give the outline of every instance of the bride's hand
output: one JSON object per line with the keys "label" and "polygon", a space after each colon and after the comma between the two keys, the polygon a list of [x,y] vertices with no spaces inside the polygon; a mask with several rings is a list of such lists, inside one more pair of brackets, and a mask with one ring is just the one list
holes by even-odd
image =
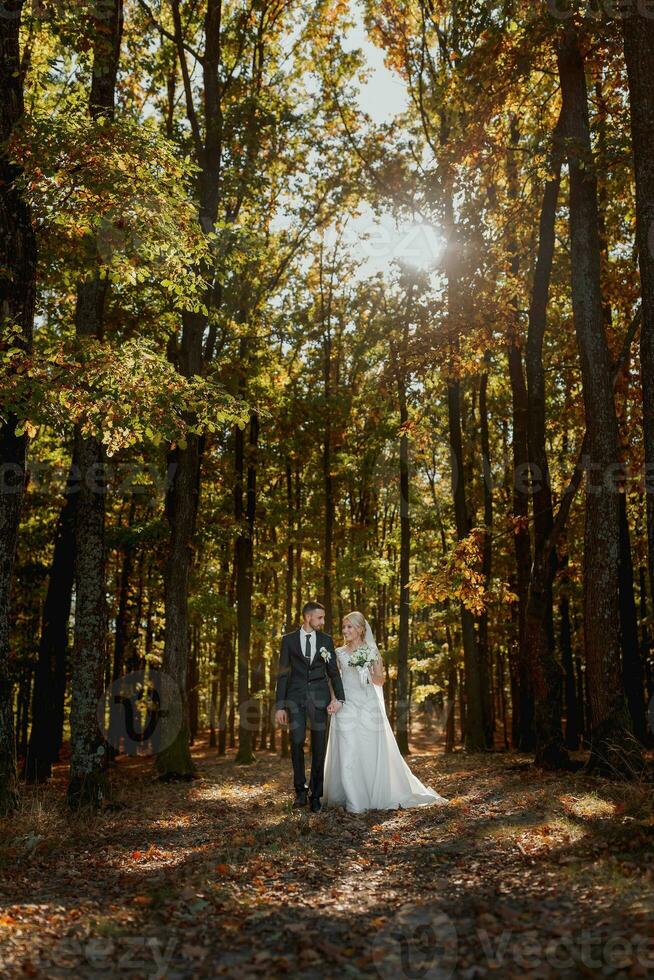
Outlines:
{"label": "bride's hand", "polygon": [[383,662],[380,657],[370,669],[371,681],[378,686],[383,686],[385,679],[385,670]]}

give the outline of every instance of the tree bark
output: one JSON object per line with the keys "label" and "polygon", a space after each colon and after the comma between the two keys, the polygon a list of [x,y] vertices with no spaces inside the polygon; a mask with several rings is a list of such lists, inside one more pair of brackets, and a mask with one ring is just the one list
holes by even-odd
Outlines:
{"label": "tree bark", "polygon": [[646,484],[648,559],[650,594],[654,596],[654,495],[652,481],[654,470],[654,157],[654,92],[652,88],[654,73],[654,21],[639,5],[626,9],[622,17],[625,57],[628,79],[636,196],[636,231],[642,295],[642,317],[640,349]]}
{"label": "tree bark", "polygon": [[528,523],[529,515],[529,498],[527,490],[528,437],[528,398],[523,369],[522,351],[515,340],[510,343],[507,351],[512,398],[512,442],[513,464],[512,509],[514,522],[513,541],[516,565],[517,621],[517,658],[519,702],[518,706],[517,747],[522,751],[531,752],[535,747],[534,728],[534,697],[527,632],[527,608],[532,557]]}
{"label": "tree bark", "polygon": [[32,703],[32,724],[23,776],[30,783],[42,783],[51,777],[53,763],[58,761],[63,729],[68,641],[68,626],[71,608],[75,561],[75,513],[78,495],[73,489],[78,470],[77,461],[73,459],[67,482],[65,502],[60,513],[55,534],[54,550],[42,619],[38,661],[36,669]]}
{"label": "tree bark", "polygon": [[325,631],[331,635],[333,629],[333,602],[332,595],[333,549],[335,510],[334,491],[332,469],[332,425],[331,414],[332,398],[331,394],[332,356],[331,330],[329,320],[329,313],[327,310],[327,321],[325,325],[323,363],[324,401],[325,400],[323,446],[324,518],[323,595],[322,599],[325,607]]}
{"label": "tree bark", "polygon": [[[196,774],[189,748],[189,722],[187,688],[189,645],[188,594],[200,490],[204,439],[189,431],[184,448],[178,446],[169,452],[169,461],[174,467],[173,479],[167,493],[166,514],[171,528],[164,577],[165,626],[163,668],[176,682],[182,701],[182,723],[174,740],[157,756],[156,767],[161,779],[190,779]],[[207,0],[205,20],[205,49],[202,60],[202,74],[204,89],[205,128],[204,139],[200,134],[186,58],[179,0],[171,0],[175,40],[183,79],[189,119],[193,132],[198,172],[198,221],[205,234],[214,232],[218,214],[218,198],[222,158],[222,115],[220,88],[222,0]],[[181,341],[177,370],[186,377],[203,374],[205,363],[203,341],[209,318],[203,312],[183,311]],[[202,270],[209,283],[204,299],[208,310],[215,302],[214,275],[210,267]]]}
{"label": "tree bark", "polygon": [[[33,228],[31,210],[18,191],[15,182],[22,170],[10,161],[8,144],[24,113],[24,100],[19,38],[23,0],[5,0],[4,13],[0,20],[0,265],[4,271],[0,279],[0,316],[3,328],[14,327],[10,345],[29,355],[32,349],[36,280],[37,246]],[[13,571],[26,477],[27,434],[16,434],[17,415],[11,409],[0,425],[0,813],[12,812],[18,801],[12,685],[10,669],[10,605]]]}
{"label": "tree bark", "polygon": [[570,224],[573,314],[580,358],[588,443],[584,548],[584,638],[592,718],[591,768],[632,775],[642,766],[642,755],[633,734],[623,688],[620,649],[619,569],[620,559],[620,527],[618,491],[613,482],[620,471],[618,428],[602,305],[596,176],[591,148],[586,83],[583,60],[575,27],[569,23],[563,28],[556,48],[562,95],[570,184],[569,218]]}
{"label": "tree bark", "polygon": [[[575,750],[579,749],[581,732],[583,727],[577,695],[577,686],[575,664],[573,653],[571,624],[570,617],[570,603],[567,589],[564,584],[560,589],[559,606],[559,614],[560,620],[559,633],[562,665],[565,679],[564,683],[565,691],[565,714],[566,718],[565,733],[565,747],[570,750]],[[559,559],[559,564],[562,570],[567,564],[567,554]]]}
{"label": "tree bark", "polygon": [[531,468],[534,552],[529,581],[525,626],[530,678],[533,692],[533,714],[536,764],[548,768],[567,767],[569,762],[563,739],[561,723],[563,671],[555,655],[552,588],[557,565],[555,548],[549,545],[554,521],[549,465],[546,444],[546,403],[545,376],[542,357],[544,337],[547,325],[547,309],[555,242],[555,227],[562,160],[560,144],[562,123],[560,119],[553,136],[552,172],[544,187],[540,220],[539,239],[530,306],[526,358],[527,390],[527,430],[529,463]]}
{"label": "tree bark", "polygon": [[410,639],[410,614],[411,610],[409,590],[411,554],[410,476],[409,469],[409,444],[407,428],[409,419],[408,406],[408,352],[410,321],[413,302],[413,283],[408,288],[405,313],[402,323],[402,331],[399,347],[390,339],[390,353],[393,361],[399,409],[400,428],[399,451],[399,479],[400,549],[399,572],[399,613],[397,679],[396,728],[397,743],[403,755],[409,755],[410,705],[410,680],[408,662]]}
{"label": "tree bark", "polygon": [[[516,731],[518,748],[525,752],[534,749],[534,700],[527,645],[526,617],[531,563],[531,547],[529,527],[529,497],[527,484],[528,456],[528,396],[523,365],[523,343],[518,311],[518,299],[514,295],[512,302],[513,315],[508,327],[507,346],[507,358],[511,390],[513,479],[512,488],[513,543],[516,569],[515,588],[517,599],[517,648],[516,655],[519,699]],[[516,153],[521,137],[516,117],[513,113],[510,118],[510,148],[507,164],[507,189],[509,200],[516,208],[519,198],[519,185]],[[518,243],[510,228],[508,248],[512,276],[517,277],[520,270]]]}
{"label": "tree bark", "polygon": [[[487,403],[488,369],[484,371],[481,377],[479,395],[480,433],[482,464],[482,481],[484,505],[484,521],[485,531],[482,558],[482,571],[485,589],[489,591],[491,584],[492,560],[493,493],[490,459],[490,446]],[[488,625],[488,611],[484,610],[478,619],[478,642],[484,728],[487,749],[494,746],[495,721],[492,694],[492,662],[489,642]]]}
{"label": "tree bark", "polygon": [[[105,793],[106,748],[101,739],[96,718],[97,702],[102,690],[106,647],[107,616],[106,603],[105,505],[105,451],[101,439],[84,434],[80,425],[75,428],[76,451],[81,473],[75,521],[75,653],[72,672],[71,725],[71,759],[68,800],[72,807],[99,807]],[[89,110],[92,119],[114,119],[115,94],[123,27],[123,0],[111,0],[107,4],[92,11],[89,26],[93,36],[94,55]],[[82,343],[91,339],[103,340],[104,315],[108,284],[96,267],[78,287],[75,322],[77,339]]]}
{"label": "tree bark", "polygon": [[621,546],[620,551],[619,595],[620,599],[620,617],[623,683],[635,736],[645,745],[647,736],[647,723],[644,693],[645,689],[644,672],[639,643],[636,606],[634,592],[634,579],[626,496],[622,492],[619,496]]}
{"label": "tree bark", "polygon": [[[236,477],[234,494],[235,504],[235,516],[238,529],[235,554],[236,570],[238,685],[238,697],[239,717],[237,763],[248,764],[254,761],[251,736],[252,726],[249,716],[250,706],[250,656],[253,580],[253,545],[256,510],[256,454],[259,424],[257,414],[253,411],[250,416],[247,465],[244,434],[239,428],[236,432]],[[245,489],[245,505],[243,499],[245,478],[247,482]]]}

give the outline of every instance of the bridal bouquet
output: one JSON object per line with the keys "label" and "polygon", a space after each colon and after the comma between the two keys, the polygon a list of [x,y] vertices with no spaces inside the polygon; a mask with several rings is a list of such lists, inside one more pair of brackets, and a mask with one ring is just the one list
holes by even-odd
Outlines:
{"label": "bridal bouquet", "polygon": [[370,682],[369,669],[373,666],[377,659],[377,653],[364,643],[359,646],[353,651],[349,655],[348,659],[349,665],[356,668],[359,674],[361,682],[364,685]]}

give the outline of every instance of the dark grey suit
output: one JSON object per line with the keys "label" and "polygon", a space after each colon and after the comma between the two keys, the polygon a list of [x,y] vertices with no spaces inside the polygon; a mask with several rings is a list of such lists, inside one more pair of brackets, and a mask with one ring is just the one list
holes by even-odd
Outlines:
{"label": "dark grey suit", "polygon": [[[282,636],[276,692],[276,710],[286,709],[288,713],[295,791],[300,793],[306,790],[306,778],[304,761],[304,748],[307,720],[310,724],[312,761],[309,791],[313,797],[320,798],[323,793],[323,777],[327,735],[328,714],[326,709],[331,699],[328,680],[331,680],[336,699],[344,701],[345,697],[339,672],[333,640],[328,634],[316,630],[316,650],[313,660],[310,664],[301,646],[301,631],[297,630]],[[322,647],[332,655],[326,661],[320,653]]]}

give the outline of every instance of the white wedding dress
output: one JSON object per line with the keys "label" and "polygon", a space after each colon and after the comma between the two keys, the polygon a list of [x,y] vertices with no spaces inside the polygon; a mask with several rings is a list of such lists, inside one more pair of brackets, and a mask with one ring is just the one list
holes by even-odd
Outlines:
{"label": "white wedding dress", "polygon": [[345,693],[345,702],[337,713],[332,715],[325,760],[323,802],[328,806],[344,806],[348,812],[360,813],[370,809],[393,809],[426,806],[434,804],[447,804],[447,800],[425,785],[413,774],[401,755],[387,716],[381,687],[368,679],[363,684],[358,668],[350,666],[347,650],[340,646],[336,651]]}

